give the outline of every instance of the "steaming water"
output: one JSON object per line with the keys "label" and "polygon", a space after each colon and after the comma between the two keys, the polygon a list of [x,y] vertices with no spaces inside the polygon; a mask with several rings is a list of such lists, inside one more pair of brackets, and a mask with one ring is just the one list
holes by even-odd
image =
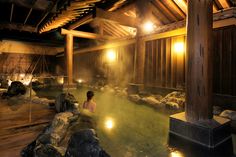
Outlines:
{"label": "steaming water", "polygon": [[[178,149],[168,146],[169,115],[173,114],[166,111],[158,111],[150,107],[143,105],[136,104],[128,100],[124,97],[120,97],[110,93],[95,92],[95,101],[97,104],[96,112],[97,128],[97,133],[100,140],[101,146],[113,157],[209,157],[213,157],[217,156],[222,157],[227,157],[232,155],[227,155],[222,151],[216,155],[208,154],[203,150],[201,150],[197,147],[193,149],[189,148]],[[86,93],[87,89],[83,88],[78,90],[71,90],[70,92],[74,95],[81,105],[86,98]],[[50,92],[50,95],[46,96],[52,96],[58,94],[58,92]]]}

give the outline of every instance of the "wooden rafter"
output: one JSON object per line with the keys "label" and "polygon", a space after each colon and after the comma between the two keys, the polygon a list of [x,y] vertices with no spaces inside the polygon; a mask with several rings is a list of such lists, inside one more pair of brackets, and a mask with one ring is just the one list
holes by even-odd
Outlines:
{"label": "wooden rafter", "polygon": [[14,3],[12,3],[11,8],[10,18],[10,22],[12,22],[12,20],[14,9]]}
{"label": "wooden rafter", "polygon": [[90,14],[86,16],[81,19],[68,27],[68,29],[74,29],[80,26],[90,22],[93,20],[93,16],[94,15]]}
{"label": "wooden rafter", "polygon": [[165,15],[157,8],[153,2],[152,2],[150,3],[149,4],[149,8],[153,15],[158,19],[164,24],[168,24],[172,22],[165,16],[167,15]]}
{"label": "wooden rafter", "polygon": [[33,9],[31,8],[28,13],[25,19],[24,24],[25,25]]}
{"label": "wooden rafter", "polygon": [[171,0],[162,0],[162,3],[170,10],[177,16],[179,20],[181,20],[185,19],[186,16],[175,3]]}
{"label": "wooden rafter", "polygon": [[214,0],[213,3],[214,1],[213,5],[214,4],[217,6],[218,10],[224,9],[223,8],[223,7],[219,1],[220,0]]}
{"label": "wooden rafter", "polygon": [[39,26],[48,15],[53,9],[57,3],[58,0],[54,0],[52,4],[49,6],[48,7],[46,11],[44,13],[42,17],[37,24],[36,26],[37,30]]}
{"label": "wooden rafter", "polygon": [[136,27],[138,26],[138,22],[136,18],[134,18],[127,16],[123,14],[123,15],[119,13],[114,12],[110,12],[106,11],[96,8],[96,18],[98,18],[114,21],[118,22],[119,24],[128,26],[132,27]]}
{"label": "wooden rafter", "polygon": [[166,14],[171,21],[174,22],[178,21],[178,19],[165,5],[159,0],[155,0],[156,6],[158,6],[158,7],[162,12],[166,13]]}
{"label": "wooden rafter", "polygon": [[219,0],[219,2],[224,9],[231,7],[230,6],[230,5],[227,0]]}
{"label": "wooden rafter", "polygon": [[112,26],[109,24],[105,22],[104,24],[103,22],[104,28],[105,30],[111,34],[117,37],[122,37],[123,36],[122,33],[119,32],[119,30],[117,30]]}
{"label": "wooden rafter", "polygon": [[180,9],[185,13],[186,16],[187,13],[187,5],[186,1],[182,0],[173,0],[175,4],[177,4]]}

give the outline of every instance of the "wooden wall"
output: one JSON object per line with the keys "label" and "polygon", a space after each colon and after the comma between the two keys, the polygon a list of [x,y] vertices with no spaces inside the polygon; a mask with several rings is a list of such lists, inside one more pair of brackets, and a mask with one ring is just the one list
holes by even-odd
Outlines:
{"label": "wooden wall", "polygon": [[214,75],[213,79],[213,89],[215,93],[223,94],[228,95],[232,95],[236,96],[236,26],[228,26],[230,27],[220,28],[215,30],[213,39],[214,43],[213,49],[214,59],[213,71]]}
{"label": "wooden wall", "polygon": [[180,89],[184,88],[185,76],[185,63],[184,65],[185,59],[185,36],[175,36],[177,37],[172,37],[155,40],[146,42],[145,61],[145,71],[144,82],[145,86],[165,87],[166,88],[180,88]]}
{"label": "wooden wall", "polygon": [[[185,36],[175,36],[177,37],[172,37],[149,41],[146,42],[145,63],[145,79],[144,84],[148,87],[161,87],[168,88],[183,89],[185,85],[185,52],[181,54],[176,52],[175,47],[175,43],[183,42],[185,46]],[[214,30],[213,43],[213,69],[213,92],[218,94],[227,95],[231,95],[236,96],[236,26],[227,26],[229,27],[219,28]]]}

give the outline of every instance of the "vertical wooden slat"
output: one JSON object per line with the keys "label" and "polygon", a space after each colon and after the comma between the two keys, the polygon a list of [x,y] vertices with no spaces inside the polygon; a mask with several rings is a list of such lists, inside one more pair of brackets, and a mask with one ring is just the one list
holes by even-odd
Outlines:
{"label": "vertical wooden slat", "polygon": [[158,71],[157,75],[158,79],[157,84],[159,86],[161,86],[161,40],[158,40],[158,56],[157,61],[158,59],[157,66]]}
{"label": "vertical wooden slat", "polygon": [[176,88],[176,69],[177,65],[176,60],[176,55],[174,51],[174,46],[175,40],[173,37],[171,40],[171,88]]}
{"label": "vertical wooden slat", "polygon": [[233,85],[232,86],[233,90],[232,95],[236,96],[236,80],[235,82],[236,78],[236,69],[235,71],[236,63],[236,43],[235,45],[236,41],[236,26],[234,26],[232,34],[233,39],[232,37],[232,43],[235,43],[233,44],[232,53],[232,67],[231,71],[232,75],[232,81]]}
{"label": "vertical wooden slat", "polygon": [[172,39],[168,38],[166,40],[166,87],[170,87],[171,85],[171,40]]}
{"label": "vertical wooden slat", "polygon": [[162,87],[165,87],[166,85],[166,38],[162,40]]}
{"label": "vertical wooden slat", "polygon": [[152,46],[153,50],[152,49],[153,53],[153,65],[152,63],[153,69],[153,83],[152,81],[153,86],[156,86],[156,52],[157,54],[156,49],[156,41],[154,41],[156,40],[152,41],[153,47]]}

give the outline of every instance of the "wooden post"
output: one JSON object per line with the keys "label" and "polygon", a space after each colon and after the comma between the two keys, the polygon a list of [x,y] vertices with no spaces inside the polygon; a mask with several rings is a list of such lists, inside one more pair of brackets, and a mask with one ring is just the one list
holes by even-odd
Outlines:
{"label": "wooden post", "polygon": [[188,121],[192,122],[200,120],[205,120],[213,118],[212,109],[212,60],[212,37],[213,17],[213,13],[212,9],[213,1],[211,0],[188,0],[188,6],[187,29],[187,41],[186,64],[187,64],[186,71],[186,117]]}
{"label": "wooden post", "polygon": [[72,85],[73,83],[73,35],[71,34],[66,34],[66,45],[65,49],[66,55],[67,73],[68,79],[67,78],[68,84],[68,85]]}
{"label": "wooden post", "polygon": [[136,38],[135,51],[135,62],[134,73],[135,75],[134,82],[138,84],[143,84],[144,82],[144,64],[145,60],[144,62],[145,56],[145,43],[140,37],[139,32],[140,34],[140,30],[138,27],[137,32]]}

